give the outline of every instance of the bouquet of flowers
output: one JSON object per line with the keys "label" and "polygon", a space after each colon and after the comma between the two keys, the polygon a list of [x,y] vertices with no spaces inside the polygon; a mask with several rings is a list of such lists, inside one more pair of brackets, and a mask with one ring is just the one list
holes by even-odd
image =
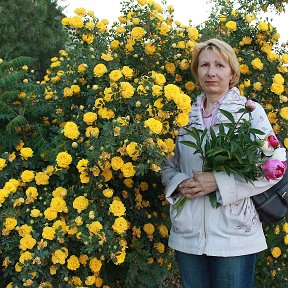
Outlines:
{"label": "bouquet of flowers", "polygon": [[[194,128],[184,130],[193,137],[196,141],[182,141],[180,142],[195,149],[194,154],[200,153],[203,160],[203,172],[224,171],[229,175],[233,173],[237,174],[244,178],[247,182],[253,182],[262,176],[269,180],[281,177],[285,172],[287,167],[286,158],[286,149],[280,147],[280,143],[274,135],[266,135],[262,141],[258,135],[265,135],[263,131],[251,127],[251,122],[243,117],[245,114],[250,113],[255,109],[255,104],[252,100],[248,100],[245,105],[245,108],[240,109],[237,113],[242,113],[236,123],[232,114],[225,110],[220,110],[230,122],[220,124],[218,133],[216,134],[213,128],[201,130]],[[172,211],[177,210],[176,217],[180,214],[184,206],[187,203],[188,199],[183,194],[173,206]],[[211,205],[216,209],[219,205],[216,198],[216,191],[209,194]]]}

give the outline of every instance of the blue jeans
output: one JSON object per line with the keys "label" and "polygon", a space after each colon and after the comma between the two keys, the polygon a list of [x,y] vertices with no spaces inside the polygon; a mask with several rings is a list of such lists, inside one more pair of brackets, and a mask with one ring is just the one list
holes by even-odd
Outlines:
{"label": "blue jeans", "polygon": [[257,254],[246,255],[234,257],[218,257],[203,255],[199,255],[187,254],[182,252],[176,251],[176,259],[178,263],[183,288],[253,288],[254,282],[254,276]]}

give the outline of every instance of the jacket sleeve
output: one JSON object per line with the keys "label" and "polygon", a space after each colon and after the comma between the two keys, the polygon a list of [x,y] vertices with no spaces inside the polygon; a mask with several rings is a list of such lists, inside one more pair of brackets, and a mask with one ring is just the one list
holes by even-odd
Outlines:
{"label": "jacket sleeve", "polygon": [[[217,201],[223,205],[227,205],[252,196],[259,194],[265,191],[280,181],[281,178],[274,180],[268,180],[264,177],[262,177],[252,183],[248,182],[248,183],[242,178],[235,174],[228,175],[224,172],[213,172],[218,186],[218,190],[216,193],[217,197]],[[256,102],[256,109],[252,113],[252,127],[261,130],[266,134],[261,137],[264,137],[269,134],[274,134],[273,129],[265,112],[265,111],[261,105]]]}
{"label": "jacket sleeve", "polygon": [[162,182],[165,187],[165,194],[166,198],[170,204],[174,204],[177,198],[177,196],[172,196],[173,192],[177,189],[178,185],[184,180],[185,180],[191,177],[190,176],[186,174],[181,172],[179,160],[179,153],[177,148],[178,146],[178,139],[176,139],[175,148],[174,153],[176,154],[174,156],[168,159],[164,165],[161,170],[161,174]]}

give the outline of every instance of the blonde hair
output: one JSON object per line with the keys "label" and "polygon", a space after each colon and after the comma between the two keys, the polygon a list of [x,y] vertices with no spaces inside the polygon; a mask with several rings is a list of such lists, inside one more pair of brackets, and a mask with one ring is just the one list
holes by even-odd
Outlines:
{"label": "blonde hair", "polygon": [[208,41],[198,43],[194,48],[193,52],[192,53],[192,59],[191,68],[192,72],[198,83],[198,73],[199,57],[200,53],[204,50],[209,49],[216,51],[226,59],[230,65],[232,72],[232,78],[229,85],[229,88],[231,88],[237,84],[240,78],[240,68],[238,60],[235,52],[231,46],[225,42],[221,40],[217,39],[213,38],[215,39],[206,40]]}

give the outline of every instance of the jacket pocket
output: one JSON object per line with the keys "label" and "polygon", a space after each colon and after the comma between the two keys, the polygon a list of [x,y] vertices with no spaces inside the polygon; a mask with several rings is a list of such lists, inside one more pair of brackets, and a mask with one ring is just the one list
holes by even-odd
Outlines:
{"label": "jacket pocket", "polygon": [[230,230],[226,232],[237,235],[249,235],[253,234],[255,230],[259,223],[259,217],[257,212],[250,198],[246,198],[246,199],[238,201],[229,205],[223,207],[222,213],[223,221],[227,224],[223,226]]}
{"label": "jacket pocket", "polygon": [[177,210],[173,211],[172,210],[172,206],[170,206],[170,216],[172,228],[175,233],[191,233],[193,229],[191,228],[193,227],[192,212],[191,214],[192,209],[191,200],[188,200],[188,201],[183,208],[181,212],[177,214]]}

